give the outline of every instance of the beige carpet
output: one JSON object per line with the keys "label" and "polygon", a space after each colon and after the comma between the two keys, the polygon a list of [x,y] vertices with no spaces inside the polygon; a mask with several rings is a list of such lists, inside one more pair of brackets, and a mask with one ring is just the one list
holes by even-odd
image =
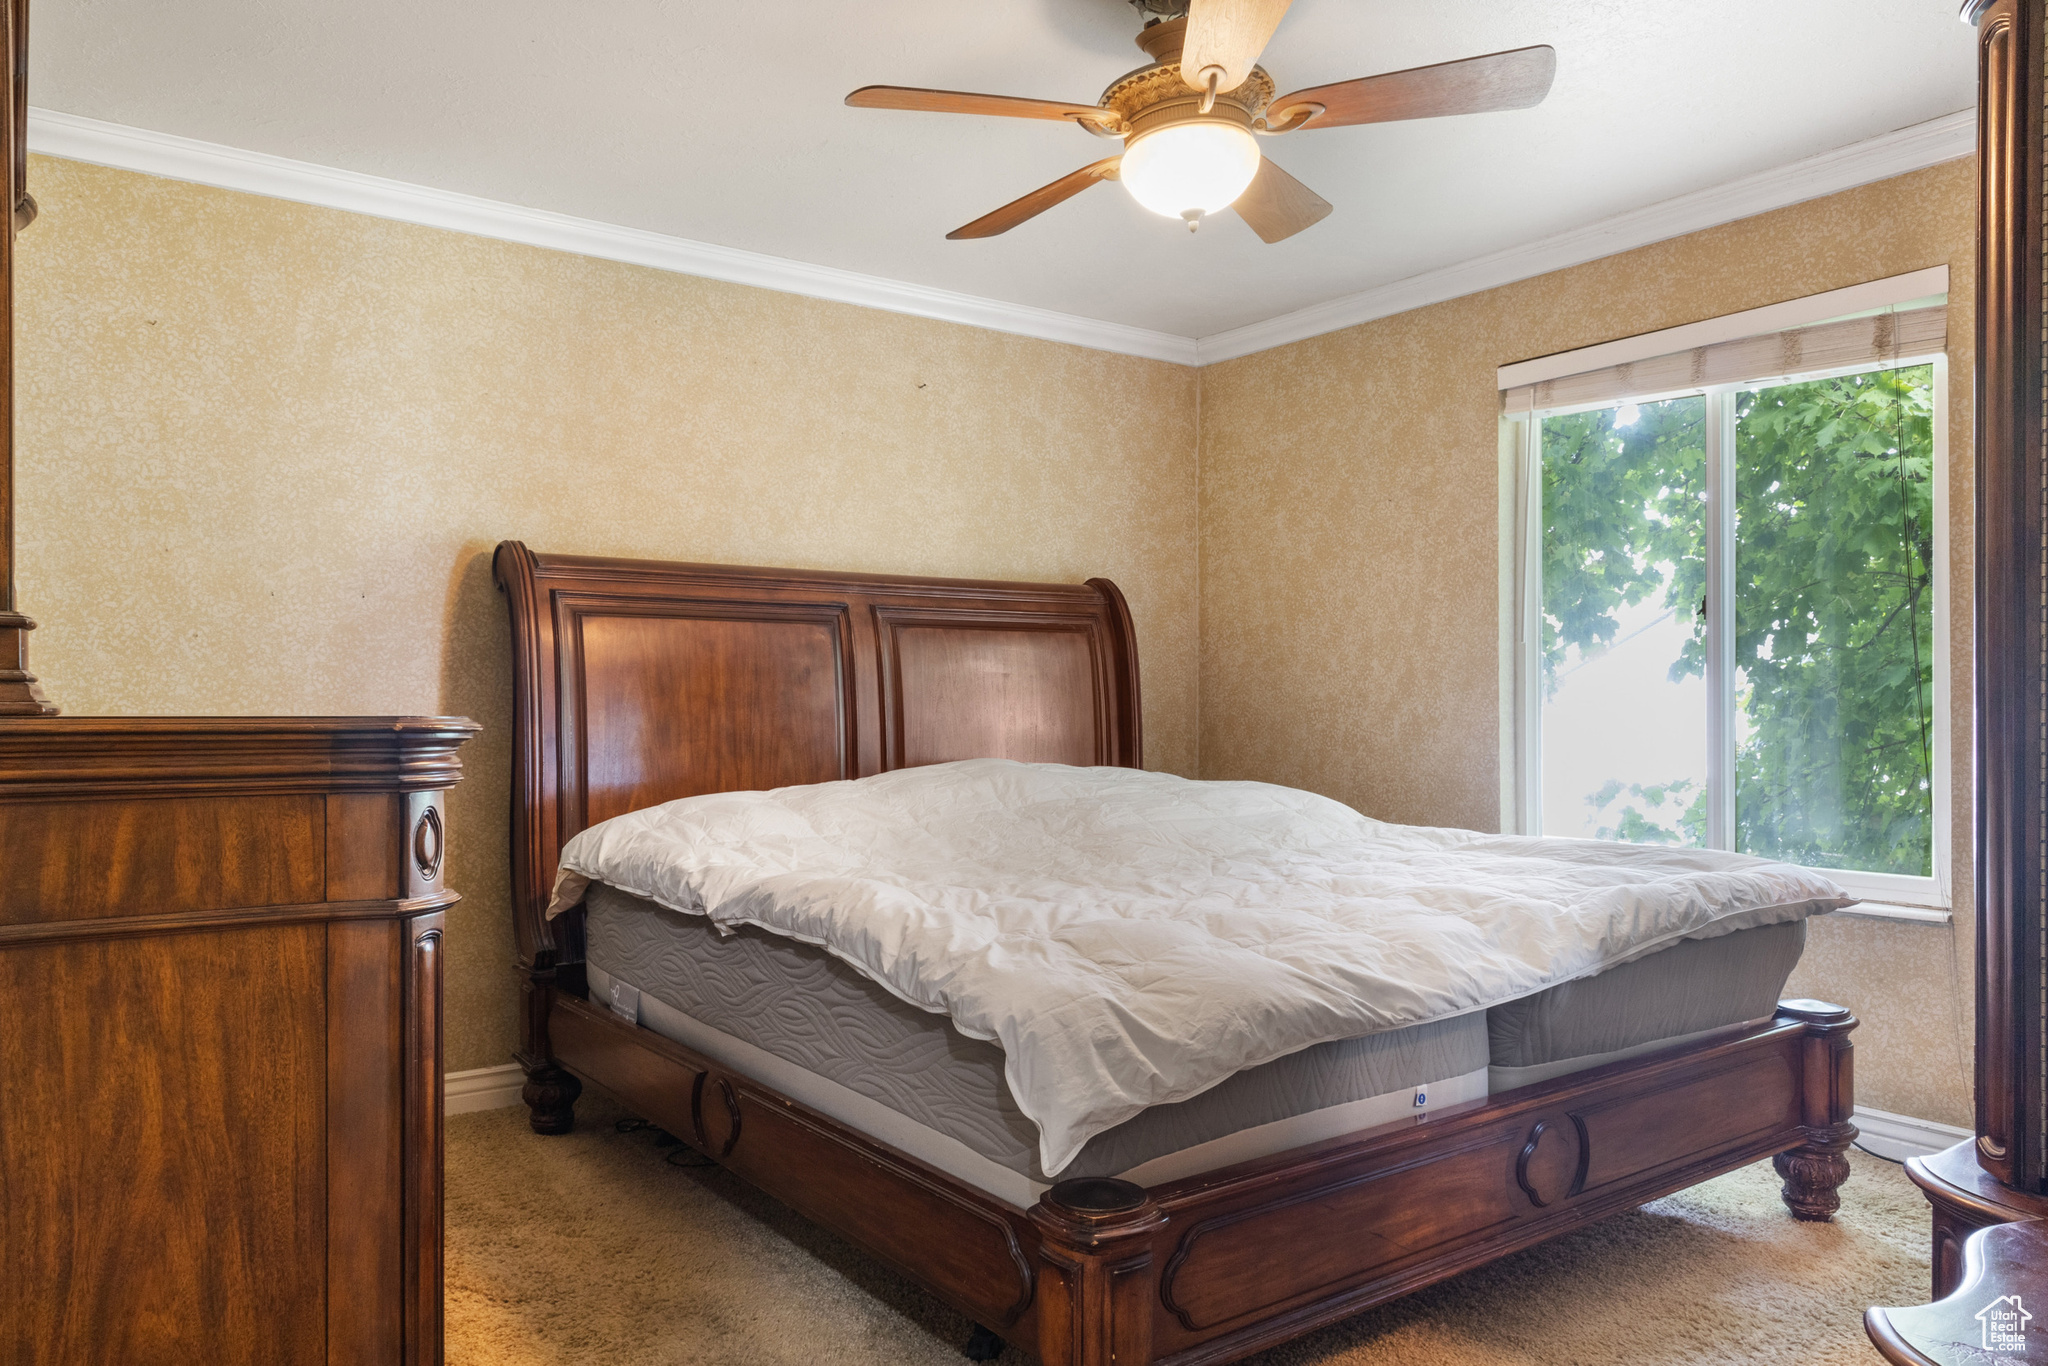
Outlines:
{"label": "beige carpet", "polygon": [[[447,1158],[447,1357],[452,1366],[684,1366],[819,1366],[824,1363],[960,1365],[969,1324],[914,1287],[720,1171],[668,1166],[654,1131],[616,1132],[617,1109],[586,1096],[574,1136],[541,1139],[528,1131],[523,1107],[450,1119]],[[1577,1366],[1682,1363],[1869,1366],[1875,1359],[1859,1325],[1866,1305],[1924,1302],[1928,1275],[1926,1206],[1895,1165],[1859,1154],[1835,1224],[1799,1225],[1784,1212],[1766,1162],[1420,1292],[1253,1359],[1261,1366]],[[1030,1360],[1012,1348],[1005,1366]]]}

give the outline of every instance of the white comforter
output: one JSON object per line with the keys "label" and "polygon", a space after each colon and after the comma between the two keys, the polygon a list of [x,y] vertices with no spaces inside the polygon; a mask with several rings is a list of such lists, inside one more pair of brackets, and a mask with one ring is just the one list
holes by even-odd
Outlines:
{"label": "white comforter", "polygon": [[1320,1043],[1467,1013],[1608,967],[1671,941],[1797,918],[1851,902],[1832,882],[1796,867],[1730,854],[1390,825],[1308,792],[1252,782],[1197,782],[1151,772],[975,760],[818,785],[693,797],[611,819],[579,834],[565,848],[550,914],[574,905],[593,879],[725,926],[749,924],[827,949],[911,1004],[947,1015],[965,1035],[999,1041],[1016,1104],[1040,1129],[1043,1170],[1058,1173],[1090,1138],[1153,1105],[1191,1098],[1239,1071]]}

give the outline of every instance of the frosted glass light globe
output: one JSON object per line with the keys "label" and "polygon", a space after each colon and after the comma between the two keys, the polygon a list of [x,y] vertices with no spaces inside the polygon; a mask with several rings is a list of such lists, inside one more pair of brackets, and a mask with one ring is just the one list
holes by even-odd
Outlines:
{"label": "frosted glass light globe", "polygon": [[1141,206],[1165,217],[1179,218],[1216,213],[1232,204],[1248,187],[1259,169],[1261,154],[1252,133],[1236,125],[1219,122],[1197,122],[1171,126],[1140,136],[1128,145],[1121,160],[1119,179]]}

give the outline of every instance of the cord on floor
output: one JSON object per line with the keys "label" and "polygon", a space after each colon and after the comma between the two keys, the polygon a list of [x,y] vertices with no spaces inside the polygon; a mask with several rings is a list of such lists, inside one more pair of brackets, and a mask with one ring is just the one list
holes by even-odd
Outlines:
{"label": "cord on floor", "polygon": [[1903,1159],[1889,1157],[1884,1154],[1876,1152],[1859,1143],[1852,1143],[1852,1147],[1865,1154],[1896,1165],[1903,1165]]}
{"label": "cord on floor", "polygon": [[655,1136],[656,1148],[670,1149],[665,1156],[666,1164],[684,1169],[709,1168],[718,1164],[697,1154],[674,1135],[644,1119],[629,1116],[615,1121],[615,1131],[623,1135],[650,1130]]}

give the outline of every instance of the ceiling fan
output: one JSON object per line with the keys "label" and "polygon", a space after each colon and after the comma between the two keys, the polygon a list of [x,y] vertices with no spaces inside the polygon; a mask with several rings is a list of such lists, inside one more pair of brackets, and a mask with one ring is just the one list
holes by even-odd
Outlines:
{"label": "ceiling fan", "polygon": [[1152,61],[1111,84],[1096,105],[907,87],[866,86],[847,96],[848,106],[1070,121],[1099,136],[1124,140],[1124,150],[1071,173],[947,234],[949,241],[999,235],[1103,180],[1119,180],[1144,208],[1197,228],[1205,217],[1231,207],[1267,243],[1279,242],[1327,217],[1333,206],[1261,154],[1255,138],[1340,126],[1532,107],[1545,99],[1553,79],[1556,55],[1550,46],[1535,46],[1303,89],[1281,97],[1258,59],[1289,7],[1290,0],[1130,0],[1148,19],[1136,42]]}

